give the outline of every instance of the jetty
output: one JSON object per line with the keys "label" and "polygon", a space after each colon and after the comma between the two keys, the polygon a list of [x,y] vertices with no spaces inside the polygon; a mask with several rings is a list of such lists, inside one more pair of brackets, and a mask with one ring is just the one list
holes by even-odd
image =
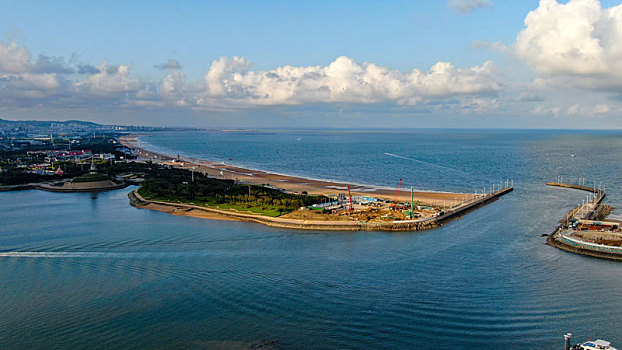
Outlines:
{"label": "jetty", "polygon": [[373,222],[357,220],[345,221],[304,220],[279,217],[273,217],[246,212],[209,207],[183,203],[176,203],[144,199],[136,190],[130,192],[128,196],[132,205],[138,208],[157,210],[177,215],[201,217],[259,223],[269,226],[284,228],[312,230],[337,231],[415,231],[435,228],[460,217],[473,210],[497,200],[502,196],[513,191],[513,187],[505,187],[494,192],[480,195],[441,212],[435,216],[409,220],[397,220],[385,222]]}
{"label": "jetty", "polygon": [[567,251],[590,256],[616,260],[622,260],[622,233],[620,229],[622,222],[611,220],[604,220],[612,208],[601,204],[606,196],[605,190],[595,186],[591,187],[580,184],[574,184],[559,182],[547,182],[547,186],[552,186],[586,191],[590,193],[580,205],[574,208],[562,219],[547,239],[547,244]]}

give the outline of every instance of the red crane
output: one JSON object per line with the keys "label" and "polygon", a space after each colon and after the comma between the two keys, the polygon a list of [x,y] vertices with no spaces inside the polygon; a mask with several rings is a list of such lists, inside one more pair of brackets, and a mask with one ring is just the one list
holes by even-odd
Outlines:
{"label": "red crane", "polygon": [[351,193],[350,188],[350,187],[348,184],[348,191],[350,203],[350,208],[349,210],[350,212],[353,211],[353,206]]}
{"label": "red crane", "polygon": [[394,209],[397,205],[399,195],[402,183],[402,178],[400,178],[396,195],[394,202],[393,207]]}

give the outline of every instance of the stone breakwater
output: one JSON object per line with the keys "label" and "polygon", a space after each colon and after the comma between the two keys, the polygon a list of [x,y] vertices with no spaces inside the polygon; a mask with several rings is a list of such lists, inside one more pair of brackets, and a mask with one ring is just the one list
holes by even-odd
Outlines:
{"label": "stone breakwater", "polygon": [[555,228],[552,234],[548,236],[546,244],[566,251],[589,256],[614,260],[622,260],[622,249],[620,246],[601,244],[585,241],[576,237],[571,237],[571,230],[567,223],[573,220],[577,220],[602,219],[602,217],[610,212],[613,208],[600,204],[606,195],[605,191],[591,187],[571,184],[554,182],[547,182],[548,187],[549,186],[577,189],[594,193],[595,197],[594,201],[582,205],[571,210],[560,222]]}

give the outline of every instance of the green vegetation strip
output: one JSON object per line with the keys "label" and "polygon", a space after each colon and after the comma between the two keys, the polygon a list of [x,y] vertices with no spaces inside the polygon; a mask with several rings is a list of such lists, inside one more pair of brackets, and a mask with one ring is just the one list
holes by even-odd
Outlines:
{"label": "green vegetation strip", "polygon": [[92,182],[110,180],[109,176],[105,174],[87,174],[80,176],[72,180],[72,182],[77,183],[88,182]]}
{"label": "green vegetation strip", "polygon": [[286,193],[276,189],[254,185],[239,184],[231,180],[225,180],[212,178],[199,174],[194,174],[194,182],[191,172],[183,169],[171,169],[160,168],[152,170],[150,174],[140,186],[139,194],[146,199],[167,202],[179,202],[215,208],[250,212],[273,217],[277,217],[296,210],[301,207],[326,201],[327,197]]}

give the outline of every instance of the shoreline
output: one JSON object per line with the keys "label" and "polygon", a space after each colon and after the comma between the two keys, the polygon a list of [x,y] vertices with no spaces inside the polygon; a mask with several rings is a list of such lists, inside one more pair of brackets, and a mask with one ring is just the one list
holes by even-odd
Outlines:
{"label": "shoreline", "polygon": [[441,215],[412,220],[400,220],[383,223],[359,221],[328,221],[295,219],[282,217],[271,217],[253,213],[234,210],[227,210],[184,203],[176,203],[144,199],[138,192],[138,188],[127,194],[131,205],[137,208],[159,211],[174,215],[208,219],[257,223],[273,227],[303,230],[324,231],[390,231],[395,232],[416,231],[433,229],[441,226],[445,223],[459,218],[478,208],[496,200],[500,197],[512,191],[511,187],[470,201]]}
{"label": "shoreline", "polygon": [[[343,193],[347,193],[349,184],[353,196],[372,196],[388,200],[395,200],[397,189],[385,188],[367,185],[345,183],[337,181],[314,179],[276,173],[267,171],[255,170],[213,161],[190,159],[180,157],[179,160],[169,155],[146,149],[140,146],[138,140],[141,134],[129,134],[119,138],[119,142],[126,147],[136,150],[140,158],[151,160],[161,163],[189,170],[194,170],[216,178],[234,180],[257,185],[267,185],[291,192],[306,193],[316,195],[323,195]],[[443,207],[451,207],[453,203],[471,200],[478,196],[474,194],[446,192],[423,191],[419,190],[413,193],[414,199],[422,204]],[[398,197],[398,201],[410,201],[412,195],[408,189],[403,189]]]}
{"label": "shoreline", "polygon": [[131,184],[124,182],[114,184],[94,182],[86,182],[81,186],[54,186],[49,183],[33,183],[17,185],[4,186],[0,186],[0,192],[27,190],[31,190],[31,189],[50,192],[65,193],[89,193],[111,191],[128,187]]}

